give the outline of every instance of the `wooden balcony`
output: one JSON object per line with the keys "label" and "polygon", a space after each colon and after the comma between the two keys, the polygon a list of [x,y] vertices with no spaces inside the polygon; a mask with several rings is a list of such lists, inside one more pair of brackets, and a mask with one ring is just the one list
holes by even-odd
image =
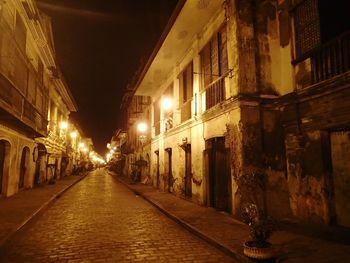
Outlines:
{"label": "wooden balcony", "polygon": [[1,40],[2,50],[0,64],[0,117],[5,123],[5,124],[22,131],[26,133],[31,137],[37,137],[46,136],[47,132],[48,91],[48,90],[43,84],[42,77],[29,61],[26,55],[16,42],[12,32],[7,28],[4,22],[1,25],[1,30],[4,30]]}
{"label": "wooden balcony", "polygon": [[307,59],[310,59],[311,71],[311,84],[315,84],[325,80],[327,80],[347,72],[350,70],[350,30],[334,39],[324,44],[323,44],[309,52],[308,52],[293,62],[293,64],[297,64]]}

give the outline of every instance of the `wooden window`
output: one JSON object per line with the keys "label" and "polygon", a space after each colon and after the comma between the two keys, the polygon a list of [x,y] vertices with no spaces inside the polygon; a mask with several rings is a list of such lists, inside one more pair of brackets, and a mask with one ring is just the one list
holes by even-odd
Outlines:
{"label": "wooden window", "polygon": [[347,2],[341,1],[336,5],[332,2],[328,0],[301,0],[293,9],[294,20],[296,56],[292,64],[296,64],[308,58],[310,59],[311,69],[311,83],[316,83],[333,77],[349,70],[349,64],[350,58],[349,53],[350,25],[348,21]]}
{"label": "wooden window", "polygon": [[294,19],[296,50],[296,55],[297,59],[301,57],[319,45],[321,40],[320,35],[320,25],[318,9],[318,0],[305,0],[295,7],[294,14]]}
{"label": "wooden window", "polygon": [[193,63],[191,62],[180,74],[178,77],[179,81],[179,93],[181,112],[181,122],[183,122],[191,118],[191,103],[193,95]]}
{"label": "wooden window", "polygon": [[206,108],[208,109],[215,105],[224,100],[225,83],[224,78],[228,72],[227,40],[226,25],[225,23],[219,30],[204,47],[200,53],[201,65],[201,90],[206,90]]}

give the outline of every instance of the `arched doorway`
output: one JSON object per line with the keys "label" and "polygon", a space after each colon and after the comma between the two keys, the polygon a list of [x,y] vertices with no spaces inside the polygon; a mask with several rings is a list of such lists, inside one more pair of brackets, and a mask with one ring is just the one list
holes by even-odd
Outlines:
{"label": "arched doorway", "polygon": [[35,186],[39,184],[43,181],[45,180],[46,176],[45,177],[46,169],[46,156],[47,152],[46,148],[43,144],[39,143],[35,149],[34,148],[33,158],[36,163],[35,166],[34,185]]}
{"label": "arched doorway", "polygon": [[30,151],[28,147],[24,147],[22,151],[20,166],[20,174],[19,178],[18,187],[20,189],[24,188],[24,183],[27,172],[29,168],[29,153]]}
{"label": "arched doorway", "polygon": [[10,162],[10,145],[8,141],[4,140],[0,140],[0,195],[4,194],[8,179]]}

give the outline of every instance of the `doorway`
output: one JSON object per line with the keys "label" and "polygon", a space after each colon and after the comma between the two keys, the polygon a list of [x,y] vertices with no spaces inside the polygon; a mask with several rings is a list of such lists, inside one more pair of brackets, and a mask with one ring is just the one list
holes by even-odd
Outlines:
{"label": "doorway", "polygon": [[336,131],[330,133],[331,154],[332,168],[332,175],[334,191],[334,199],[333,199],[335,211],[335,219],[337,224],[346,227],[350,227],[350,191],[349,193],[350,185],[350,129],[345,131]]}
{"label": "doorway", "polygon": [[156,186],[159,190],[160,184],[160,169],[159,165],[160,167],[159,158],[159,150],[157,150],[154,152],[156,155]]}
{"label": "doorway", "polygon": [[172,174],[172,148],[166,148],[165,151],[167,156],[165,165],[166,171],[167,183],[166,181],[167,186],[166,187],[168,192],[171,193],[173,192],[173,184],[174,182]]}
{"label": "doorway", "polygon": [[45,146],[43,144],[39,143],[35,149],[34,151],[38,152],[37,153],[36,161],[35,166],[34,185],[35,186],[39,185],[45,177],[46,165],[46,163],[45,165],[47,151]]}
{"label": "doorway", "polygon": [[6,183],[8,179],[9,172],[10,158],[10,145],[8,141],[4,140],[0,140],[0,195],[2,195],[6,190]]}
{"label": "doorway", "polygon": [[24,147],[22,151],[20,166],[20,174],[19,178],[18,187],[20,189],[24,188],[25,178],[29,167],[29,149],[28,147]]}
{"label": "doorway", "polygon": [[185,152],[185,196],[188,197],[192,197],[192,172],[191,165],[192,167],[191,158],[191,144],[186,144],[184,148]]}
{"label": "doorway", "polygon": [[206,142],[204,154],[205,169],[206,175],[206,197],[207,205],[218,209],[224,211],[231,212],[231,191],[230,155],[230,150],[225,148],[225,137],[217,137],[207,140]]}

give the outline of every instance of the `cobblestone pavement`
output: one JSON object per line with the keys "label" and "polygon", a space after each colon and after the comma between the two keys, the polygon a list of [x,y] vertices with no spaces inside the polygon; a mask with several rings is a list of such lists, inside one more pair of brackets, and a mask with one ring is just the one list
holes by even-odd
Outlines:
{"label": "cobblestone pavement", "polygon": [[37,218],[28,224],[11,239],[0,251],[0,262],[150,262],[235,262],[232,258],[191,234],[166,217],[150,204],[134,194],[123,185],[114,179],[101,169],[93,172],[86,178],[68,191]]}

